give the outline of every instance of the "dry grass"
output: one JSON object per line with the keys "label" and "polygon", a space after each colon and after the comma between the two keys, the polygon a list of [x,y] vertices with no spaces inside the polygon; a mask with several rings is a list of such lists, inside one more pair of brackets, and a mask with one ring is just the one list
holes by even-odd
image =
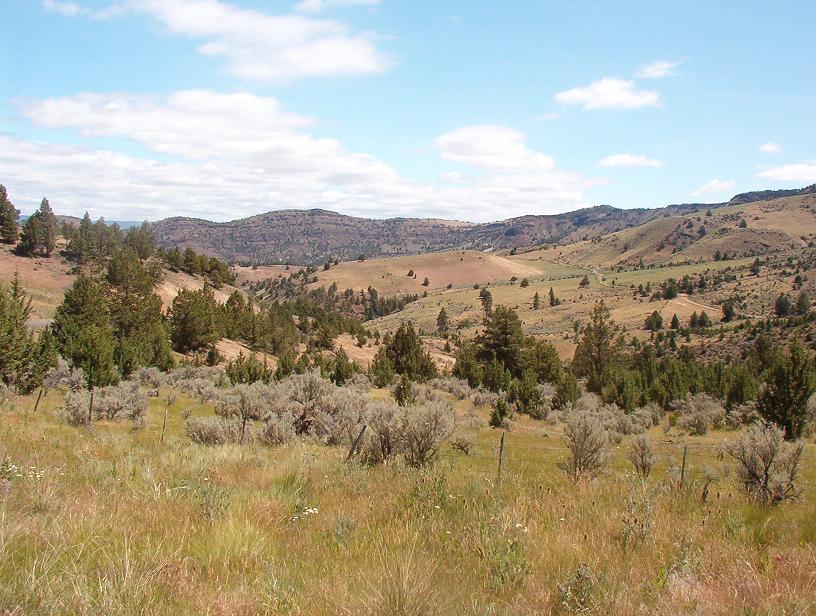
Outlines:
{"label": "dry grass", "polygon": [[[7,456],[25,472],[22,478],[0,482],[0,612],[66,614],[543,614],[582,609],[615,614],[688,613],[811,613],[816,607],[816,523],[813,517],[816,446],[806,446],[804,466],[806,485],[803,500],[768,509],[748,502],[716,453],[717,444],[736,435],[722,432],[687,439],[690,450],[685,486],[679,487],[671,471],[684,444],[652,431],[657,460],[646,487],[634,477],[625,456],[631,437],[612,447],[612,468],[597,479],[573,483],[555,465],[566,457],[560,429],[521,417],[508,439],[502,482],[496,483],[497,432],[482,427],[469,457],[447,448],[437,466],[417,472],[398,464],[370,468],[343,464],[344,451],[299,441],[275,449],[257,445],[196,446],[185,438],[182,410],[209,416],[213,410],[180,396],[170,410],[166,442],[158,443],[164,407],[162,398],[152,399],[145,429],[133,431],[129,423],[99,422],[91,430],[68,427],[56,415],[61,395],[52,392],[34,417],[31,398],[22,399],[17,410],[0,416],[0,458]],[[712,471],[716,476],[706,503],[701,503],[702,486]],[[461,416],[473,411],[469,401],[456,403]]]}

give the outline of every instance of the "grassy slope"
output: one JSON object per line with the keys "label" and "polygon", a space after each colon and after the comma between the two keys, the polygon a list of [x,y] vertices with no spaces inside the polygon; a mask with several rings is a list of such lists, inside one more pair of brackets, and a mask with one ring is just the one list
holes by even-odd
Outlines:
{"label": "grassy slope", "polygon": [[[807,613],[816,601],[816,519],[813,515],[816,448],[807,446],[805,472],[809,484],[802,501],[767,510],[748,504],[726,474],[713,446],[734,433],[680,439],[653,433],[663,455],[646,486],[631,477],[623,456],[629,438],[613,449],[614,469],[594,482],[573,486],[555,466],[565,455],[558,428],[524,418],[508,438],[502,486],[496,484],[496,431],[480,427],[476,451],[469,457],[446,449],[438,467],[418,473],[395,465],[370,469],[341,463],[345,452],[304,442],[273,449],[257,445],[210,447],[191,445],[183,434],[182,408],[204,415],[212,411],[181,397],[170,409],[166,442],[161,444],[162,399],[152,399],[146,430],[133,431],[128,424],[97,423],[92,430],[70,428],[55,416],[61,396],[51,393],[36,416],[18,410],[1,416],[0,454],[28,472],[42,472],[41,478],[24,478],[0,485],[0,612],[70,614],[543,614],[559,609],[558,586],[584,562],[598,579],[591,598],[600,613]],[[677,461],[684,441],[690,444],[686,490],[665,484],[667,458]],[[636,528],[653,521],[641,541],[625,548],[622,537],[628,518]],[[706,505],[700,502],[704,468],[719,472]],[[653,504],[653,517],[627,510],[627,500]],[[459,413],[467,414],[470,402],[459,402]],[[30,408],[33,400],[25,398],[19,408]]]}

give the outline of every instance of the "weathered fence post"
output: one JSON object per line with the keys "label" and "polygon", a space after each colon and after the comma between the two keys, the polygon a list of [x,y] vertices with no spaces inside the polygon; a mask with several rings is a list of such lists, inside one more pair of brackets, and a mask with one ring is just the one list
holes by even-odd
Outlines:
{"label": "weathered fence post", "polygon": [[368,426],[364,424],[360,432],[353,442],[346,459],[346,462],[349,462],[358,448],[362,440],[364,434]]}
{"label": "weathered fence post", "polygon": [[688,445],[685,445],[684,448],[682,461],[681,470],[680,483],[681,487],[684,486],[685,475],[686,465],[688,450]]}
{"label": "weathered fence post", "polygon": [[498,463],[498,484],[501,485],[502,473],[503,459],[504,455],[505,443],[506,432],[503,430],[501,437],[499,452]]}

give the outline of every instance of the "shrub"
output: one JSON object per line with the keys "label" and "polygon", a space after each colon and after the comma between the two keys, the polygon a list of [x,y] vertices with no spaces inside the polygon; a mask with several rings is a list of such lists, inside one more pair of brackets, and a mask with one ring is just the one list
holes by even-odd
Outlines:
{"label": "shrub", "polygon": [[12,409],[16,403],[17,393],[14,387],[6,384],[0,380],[0,412],[5,412]]}
{"label": "shrub", "polygon": [[633,441],[627,454],[627,458],[633,465],[639,477],[643,479],[648,478],[655,460],[655,457],[653,452],[651,439],[646,435],[639,435]]}
{"label": "shrub", "polygon": [[186,421],[186,432],[191,441],[201,444],[208,445],[221,445],[240,441],[241,426],[239,422],[219,417],[189,417]]}
{"label": "shrub", "polygon": [[280,445],[289,442],[295,437],[294,420],[295,419],[289,414],[280,416],[275,415],[268,417],[259,434],[259,438],[263,443],[273,446]]}
{"label": "shrub", "polygon": [[496,393],[480,387],[479,389],[475,390],[472,396],[472,401],[475,406],[494,407],[497,403],[499,399],[499,395]]}
{"label": "shrub", "polygon": [[379,402],[369,405],[368,414],[368,428],[364,436],[364,440],[360,448],[360,459],[364,462],[370,464],[380,464],[396,455],[399,448],[399,437],[401,418],[404,412],[402,408],[393,403],[385,402]]}
{"label": "shrub", "polygon": [[776,504],[786,500],[798,498],[800,491],[796,483],[798,479],[804,443],[785,443],[783,430],[773,424],[762,422],[753,426],[740,439],[725,446],[725,452],[738,462],[737,474],[750,499],[766,504]]}
{"label": "shrub", "polygon": [[410,466],[417,467],[428,465],[437,459],[441,445],[452,434],[454,425],[454,413],[452,407],[446,404],[438,402],[430,402],[412,409],[406,413],[401,427],[400,444],[406,463]]}
{"label": "shrub", "polygon": [[65,397],[64,404],[62,410],[62,416],[70,425],[77,426],[87,425],[89,422],[89,410],[90,398],[89,393],[85,390],[70,390]]}
{"label": "shrub", "polygon": [[134,372],[129,379],[138,383],[143,387],[156,390],[160,388],[164,380],[164,374],[157,368],[152,366],[150,367],[141,367]]}
{"label": "shrub", "polygon": [[147,409],[147,400],[138,383],[130,381],[124,381],[115,386],[108,386],[96,389],[94,393],[93,412],[95,418],[104,418],[112,420],[124,417],[138,422],[142,420]]}
{"label": "shrub", "polygon": [[566,421],[564,431],[564,438],[570,453],[570,458],[559,466],[574,480],[578,480],[584,477],[594,477],[605,468],[608,463],[608,455],[606,449],[608,438],[607,434],[598,420],[590,414],[583,412],[579,412],[570,415]]}
{"label": "shrub", "polygon": [[439,377],[432,380],[429,384],[434,388],[448,393],[460,400],[467,399],[473,391],[469,385],[467,380],[454,377]]}

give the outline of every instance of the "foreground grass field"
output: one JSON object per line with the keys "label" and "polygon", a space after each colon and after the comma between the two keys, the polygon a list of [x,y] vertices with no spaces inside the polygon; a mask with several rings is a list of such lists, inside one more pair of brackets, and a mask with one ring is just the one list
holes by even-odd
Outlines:
{"label": "foreground grass field", "polygon": [[[185,435],[182,413],[211,414],[213,410],[180,396],[169,409],[166,439],[160,441],[164,410],[163,397],[153,398],[144,429],[134,430],[129,422],[97,422],[92,429],[72,428],[59,419],[60,393],[51,393],[34,416],[30,397],[0,416],[0,459],[7,458],[0,483],[0,614],[540,614],[564,612],[618,614],[804,614],[816,611],[816,494],[813,488],[816,446],[806,445],[803,499],[769,509],[748,503],[733,478],[731,461],[719,457],[716,446],[736,433],[718,432],[702,437],[666,436],[658,428],[651,433],[662,455],[648,482],[634,478],[624,454],[630,437],[613,447],[613,467],[598,479],[573,484],[555,464],[567,456],[557,427],[523,418],[508,434],[501,482],[497,476],[498,431],[476,426],[476,446],[468,456],[447,448],[436,466],[419,471],[395,464],[372,468],[344,463],[345,451],[302,441],[275,449],[257,444],[210,447],[191,444]],[[684,445],[689,445],[685,482],[680,486],[677,474]],[[474,410],[468,401],[456,403],[462,418]]]}

